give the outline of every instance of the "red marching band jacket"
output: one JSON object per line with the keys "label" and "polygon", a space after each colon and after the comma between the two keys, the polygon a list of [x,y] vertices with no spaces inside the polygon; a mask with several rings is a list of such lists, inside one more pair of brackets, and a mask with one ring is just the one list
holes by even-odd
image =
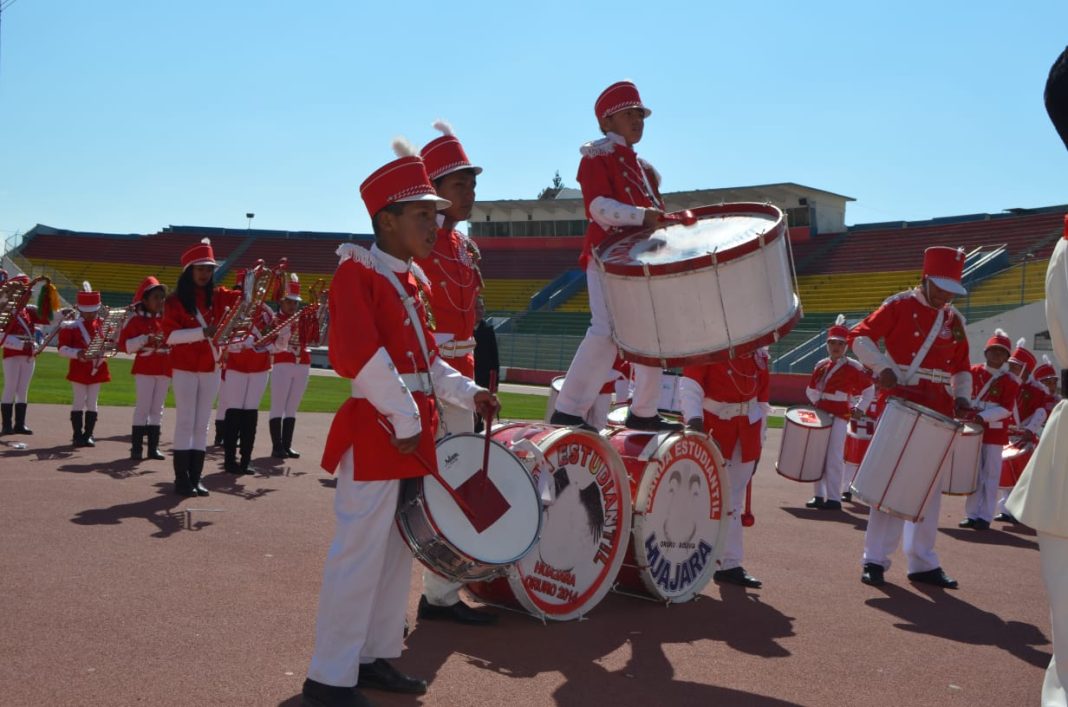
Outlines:
{"label": "red marching band jacket", "polygon": [[170,351],[172,370],[180,370],[190,372],[213,372],[216,368],[216,353],[209,340],[205,338],[202,327],[206,325],[210,326],[220,321],[227,307],[240,297],[240,292],[219,286],[214,289],[211,309],[207,307],[203,289],[197,288],[195,302],[200,319],[194,314],[187,312],[175,293],[171,293],[165,301],[162,325]]}
{"label": "red marching band jacket", "polygon": [[[362,372],[374,376],[383,351],[388,357],[389,372],[430,375],[414,329],[421,326],[432,361],[437,355],[433,334],[427,324],[425,302],[427,286],[411,271],[396,274],[408,295],[413,298],[419,321],[410,320],[396,290],[387,277],[377,272],[366,249],[352,245],[352,257],[344,259],[338,267],[329,289],[329,356],[332,367],[342,377],[354,380],[354,392]],[[359,481],[398,479],[422,476],[431,473],[415,455],[436,469],[435,437],[438,425],[438,414],[433,396],[410,384],[408,388],[417,407],[421,434],[416,454],[401,454],[391,443],[392,430],[383,427],[384,416],[367,397],[349,397],[335,415],[327,437],[321,466],[333,474],[346,450],[353,448],[354,476]]]}
{"label": "red marching band jacket", "polygon": [[129,318],[120,334],[118,349],[130,354],[136,354],[131,372],[135,375],[164,376],[170,377],[172,372],[169,350],[165,343],[151,344],[148,339],[153,336],[163,336],[163,322],[162,315],[153,315],[143,310],[139,310]]}
{"label": "red marching band jacket", "polygon": [[13,357],[23,357],[32,356],[35,344],[35,325],[47,325],[49,322],[43,320],[38,316],[36,308],[24,307],[17,312],[5,329],[6,333],[3,344],[3,352],[4,358]]}
{"label": "red marching band jacket", "polygon": [[[294,363],[311,366],[310,346],[318,345],[319,332],[316,317],[312,316],[314,309],[306,308],[298,314],[296,322],[298,333],[296,344],[293,346],[293,323],[286,325],[278,334],[273,344],[273,364]],[[280,321],[276,318],[275,325]]]}
{"label": "red marching band jacket", "polygon": [[844,356],[837,362],[827,358],[820,361],[814,369],[806,392],[809,399],[815,407],[840,418],[848,418],[854,405],[859,406],[862,411],[867,408],[874,394],[873,380],[870,372],[861,363]]}
{"label": "red marching band jacket", "polygon": [[663,208],[663,201],[659,192],[659,176],[650,164],[639,158],[632,148],[617,141],[619,137],[611,135],[584,145],[580,149],[582,157],[576,178],[580,184],[586,212],[589,223],[579,264],[585,270],[593,251],[609,234],[620,230],[616,228],[605,229],[595,221],[591,208],[594,200],[599,197],[605,197],[629,205],[646,208]]}
{"label": "red marching band jacket", "polygon": [[[698,410],[703,412],[704,426],[726,458],[730,458],[737,443],[741,445],[741,462],[755,461],[760,453],[764,420],[769,397],[770,380],[767,351],[761,349],[753,353],[713,364],[684,367],[683,372],[684,380],[680,383],[684,414],[687,419],[698,416]],[[694,383],[700,387],[701,403],[695,402],[698,394]]]}
{"label": "red marching band jacket", "polygon": [[971,367],[973,391],[973,407],[979,411],[979,417],[984,426],[983,443],[1003,446],[1009,443],[1008,429],[1011,423],[1019,387],[1016,378],[1006,370],[995,379],[994,374],[985,364],[975,364]]}
{"label": "red marching band jacket", "polygon": [[[1016,399],[1016,419],[1020,426],[1030,430],[1037,435],[1041,430],[1047,416],[1047,406],[1051,398],[1046,389],[1033,381],[1029,380],[1020,384]],[[1052,405],[1048,408],[1052,411]]]}
{"label": "red marching band jacket", "polygon": [[454,230],[438,229],[436,243],[430,256],[416,261],[431,282],[430,311],[433,316],[435,336],[441,355],[448,360],[449,364],[467,377],[474,377],[473,337],[476,320],[476,303],[481,287],[480,275],[469,249],[466,236]]}
{"label": "red marching band jacket", "polygon": [[110,377],[107,361],[101,358],[94,372],[94,362],[86,360],[80,360],[76,358],[78,351],[87,349],[94,336],[101,331],[103,324],[101,319],[98,317],[89,322],[81,318],[64,324],[58,336],[58,341],[57,345],[61,354],[70,358],[66,380],[73,382],[88,385],[98,383],[110,382]]}
{"label": "red marching band jacket", "polygon": [[259,350],[254,346],[264,332],[268,331],[275,318],[274,313],[265,305],[261,305],[259,311],[253,316],[251,326],[251,334],[245,341],[233,344],[229,348],[225,361],[226,370],[244,373],[259,373],[269,371],[271,367],[271,354],[269,350]]}
{"label": "red marching band jacket", "polygon": [[[954,416],[954,397],[969,397],[971,392],[969,352],[963,317],[954,307],[944,307],[945,316],[932,345],[921,362],[915,374],[907,382],[899,379],[908,370],[936,320],[938,311],[927,303],[918,287],[890,297],[875,311],[855,326],[849,333],[849,343],[861,362],[878,374],[892,363],[899,378],[898,386],[889,391],[881,390],[878,398],[882,404],[890,395],[899,396],[948,416]],[[885,343],[886,353],[880,352],[876,344],[881,340]]]}

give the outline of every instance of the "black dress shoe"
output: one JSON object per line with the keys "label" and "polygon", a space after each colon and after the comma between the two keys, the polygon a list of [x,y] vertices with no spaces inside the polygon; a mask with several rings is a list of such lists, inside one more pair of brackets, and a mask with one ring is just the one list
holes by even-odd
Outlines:
{"label": "black dress shoe", "polygon": [[1010,514],[1006,512],[1002,512],[995,516],[994,520],[1000,522],[1012,523],[1014,524],[1018,522],[1016,518]]}
{"label": "black dress shoe", "polygon": [[302,688],[301,705],[305,707],[371,707],[372,703],[358,690],[351,687],[341,687],[328,685],[309,679],[305,680]]}
{"label": "black dress shoe", "polygon": [[823,510],[842,510],[842,505],[840,501],[833,500],[829,500],[824,502],[821,508]]}
{"label": "black dress shoe", "polygon": [[497,615],[486,611],[473,608],[459,601],[450,606],[437,606],[429,603],[425,595],[420,598],[417,615],[419,619],[436,620],[448,620],[467,625],[487,625],[496,623],[498,619]]}
{"label": "black dress shoe", "polygon": [[427,690],[427,682],[401,673],[394,668],[386,659],[376,659],[373,663],[360,665],[357,685],[362,688],[375,689],[391,692],[410,694],[425,694]]}
{"label": "black dress shoe", "polygon": [[921,583],[928,584],[944,588],[954,589],[958,587],[958,581],[946,575],[944,571],[940,567],[927,571],[907,574],[908,579],[915,583]]}
{"label": "black dress shoe", "polygon": [[758,588],[762,587],[762,582],[758,579],[748,574],[746,570],[742,567],[736,567],[726,570],[719,570],[714,573],[713,577],[714,581],[732,584],[745,587],[754,588]]}
{"label": "black dress shoe", "polygon": [[958,527],[963,528],[974,528],[977,521],[971,518],[967,518],[958,523]]}
{"label": "black dress shoe", "polygon": [[549,424],[562,426],[573,427],[597,433],[598,431],[586,422],[582,417],[554,410],[550,417]]}
{"label": "black dress shoe", "polygon": [[872,586],[882,586],[885,584],[884,573],[884,568],[880,565],[873,563],[864,563],[861,579],[862,583]]}
{"label": "black dress shoe", "polygon": [[826,502],[823,497],[815,496],[806,503],[805,506],[806,508],[817,509],[822,509]]}
{"label": "black dress shoe", "polygon": [[647,417],[635,415],[633,412],[628,411],[624,424],[625,428],[641,431],[663,432],[672,431],[678,431],[684,429],[684,424],[677,422],[673,422],[656,415]]}
{"label": "black dress shoe", "polygon": [[841,493],[840,500],[843,502],[852,502],[852,493],[848,491]]}
{"label": "black dress shoe", "polygon": [[973,526],[975,530],[986,530],[990,528],[990,522],[980,519],[976,519]]}

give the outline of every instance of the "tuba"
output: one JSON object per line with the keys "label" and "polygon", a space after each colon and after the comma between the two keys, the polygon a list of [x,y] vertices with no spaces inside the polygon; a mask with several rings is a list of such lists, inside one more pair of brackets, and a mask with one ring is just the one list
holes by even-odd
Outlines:
{"label": "tuba", "polygon": [[134,311],[134,305],[123,308],[115,308],[101,307],[101,313],[97,316],[101,318],[102,324],[99,330],[93,337],[86,350],[85,358],[92,361],[92,370],[94,374],[100,366],[104,359],[112,357],[118,352],[118,341],[128,316]]}
{"label": "tuba", "polygon": [[212,345],[218,350],[225,352],[229,346],[243,341],[252,334],[253,320],[275,288],[278,280],[284,278],[284,272],[287,265],[287,258],[282,258],[275,269],[268,268],[262,259],[258,260],[254,267],[247,271],[240,299],[226,310],[211,341]]}

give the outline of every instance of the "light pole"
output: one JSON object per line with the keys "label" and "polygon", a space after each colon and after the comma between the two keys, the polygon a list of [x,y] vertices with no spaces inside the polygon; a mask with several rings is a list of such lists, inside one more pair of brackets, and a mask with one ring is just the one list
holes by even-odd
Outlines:
{"label": "light pole", "polygon": [[245,215],[246,219],[248,220],[247,231],[250,231],[252,221],[256,214],[248,211]]}

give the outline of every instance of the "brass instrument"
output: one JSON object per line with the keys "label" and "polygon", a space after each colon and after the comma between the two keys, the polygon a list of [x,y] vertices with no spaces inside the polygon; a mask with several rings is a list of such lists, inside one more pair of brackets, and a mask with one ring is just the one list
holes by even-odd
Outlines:
{"label": "brass instrument", "polygon": [[93,374],[97,371],[104,359],[112,357],[117,354],[119,337],[128,317],[134,310],[134,305],[123,308],[110,308],[102,306],[98,316],[101,320],[101,327],[94,335],[85,352],[84,358],[93,362]]}
{"label": "brass instrument", "polygon": [[31,297],[34,287],[39,283],[51,284],[51,280],[44,276],[38,276],[27,284],[20,280],[9,279],[0,285],[0,347],[8,335],[8,327],[16,318],[20,310],[27,306]]}
{"label": "brass instrument", "polygon": [[278,280],[284,277],[284,272],[287,265],[287,258],[282,258],[275,269],[269,269],[261,258],[246,274],[240,300],[230,307],[225,312],[211,341],[212,345],[224,355],[227,347],[243,341],[252,334],[253,319],[274,289]]}
{"label": "brass instrument", "polygon": [[269,344],[290,324],[297,323],[290,338],[291,345],[294,335],[299,340],[299,323],[303,316],[306,309],[300,309],[287,317],[283,317],[280,313],[273,324],[266,332],[262,333],[256,344],[257,348],[263,350]]}
{"label": "brass instrument", "polygon": [[328,306],[329,290],[323,278],[319,278],[309,289],[309,298],[314,301],[313,310],[316,317],[317,329],[317,338],[315,343],[321,346],[326,344],[329,324],[329,310]]}

